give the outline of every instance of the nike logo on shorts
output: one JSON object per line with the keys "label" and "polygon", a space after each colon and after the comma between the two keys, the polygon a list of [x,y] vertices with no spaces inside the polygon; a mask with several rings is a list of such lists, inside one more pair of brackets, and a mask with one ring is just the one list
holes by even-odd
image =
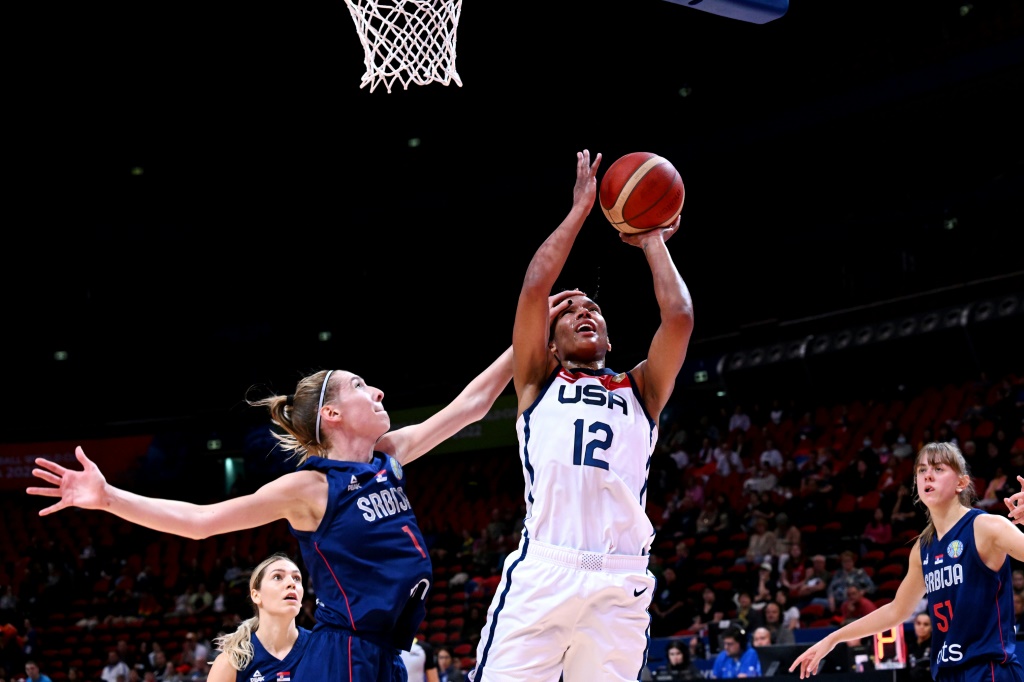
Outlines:
{"label": "nike logo on shorts", "polygon": [[647,587],[646,587],[641,590],[638,590],[634,589],[634,597],[638,597],[644,593],[647,589]]}

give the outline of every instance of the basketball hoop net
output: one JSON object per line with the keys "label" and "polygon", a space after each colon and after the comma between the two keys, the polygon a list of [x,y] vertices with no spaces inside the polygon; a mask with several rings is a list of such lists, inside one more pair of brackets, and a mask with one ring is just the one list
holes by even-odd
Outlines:
{"label": "basketball hoop net", "polygon": [[436,81],[446,85],[453,81],[461,87],[462,83],[455,66],[458,21],[461,13],[462,0],[345,0],[357,29],[364,51],[365,72],[360,87],[370,86],[370,93],[382,82],[389,93],[397,80],[406,90],[411,82],[422,86]]}

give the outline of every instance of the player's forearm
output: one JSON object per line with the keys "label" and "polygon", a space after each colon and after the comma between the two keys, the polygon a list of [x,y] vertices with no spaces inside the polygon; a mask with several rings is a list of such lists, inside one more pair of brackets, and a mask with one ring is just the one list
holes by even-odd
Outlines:
{"label": "player's forearm", "polygon": [[483,418],[511,381],[513,373],[513,351],[511,345],[490,365],[467,385],[456,399],[465,401],[465,415],[468,424]]}
{"label": "player's forearm", "polygon": [[191,503],[173,500],[146,497],[108,485],[105,510],[129,522],[154,530],[193,539],[201,539],[207,536],[201,532],[202,507]]}
{"label": "player's forearm", "polygon": [[904,619],[889,603],[840,628],[826,637],[833,646],[839,643],[867,637],[891,628],[902,623]]}
{"label": "player's forearm", "polygon": [[547,238],[535,253],[529,264],[523,286],[525,292],[529,287],[538,294],[542,293],[546,297],[563,269],[575,240],[581,229],[589,212],[579,205],[575,205],[563,221]]}
{"label": "player's forearm", "polygon": [[667,246],[664,242],[656,239],[651,239],[644,243],[643,250],[652,273],[655,295],[664,320],[667,317],[693,318],[692,300],[688,288],[675,265]]}

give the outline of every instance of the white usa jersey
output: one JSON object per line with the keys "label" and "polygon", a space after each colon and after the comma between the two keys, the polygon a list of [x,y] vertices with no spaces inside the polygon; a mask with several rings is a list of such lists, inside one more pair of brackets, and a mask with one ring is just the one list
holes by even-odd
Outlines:
{"label": "white usa jersey", "polygon": [[609,369],[572,371],[560,366],[552,374],[535,402],[518,418],[516,424],[520,456],[524,469],[526,511],[524,536],[547,544],[601,554],[648,555],[655,531],[645,511],[650,462],[658,436],[657,425],[646,411],[629,373],[616,373]]}

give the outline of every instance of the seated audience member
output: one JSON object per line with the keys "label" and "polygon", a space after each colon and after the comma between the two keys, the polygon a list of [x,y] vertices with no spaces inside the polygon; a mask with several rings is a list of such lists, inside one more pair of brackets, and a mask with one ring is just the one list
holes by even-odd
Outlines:
{"label": "seated audience member", "polygon": [[715,658],[711,673],[712,679],[733,679],[741,677],[761,677],[760,661],[756,651],[753,647],[748,646],[747,635],[743,629],[733,627],[727,630],[722,636],[722,649]]}
{"label": "seated audience member", "polygon": [[679,641],[671,641],[666,650],[667,663],[655,671],[653,678],[656,682],[673,682],[677,680],[698,680],[703,677],[700,671],[692,661],[689,646]]}
{"label": "seated audience member", "polygon": [[857,586],[864,595],[872,594],[876,587],[874,581],[862,567],[855,566],[857,556],[852,550],[845,550],[840,555],[840,565],[832,575],[828,588],[829,607],[832,612],[838,613],[840,607],[847,596],[847,589],[850,584]]}
{"label": "seated audience member", "polygon": [[930,670],[931,658],[931,649],[932,627],[931,621],[927,612],[920,612],[914,616],[913,622],[914,626],[914,637],[906,642],[907,664],[910,670],[910,682],[931,682],[932,678]]}
{"label": "seated audience member", "polygon": [[766,604],[762,610],[763,616],[763,628],[769,632],[771,644],[795,644],[795,636],[792,630],[784,624],[781,605],[773,601]]}

